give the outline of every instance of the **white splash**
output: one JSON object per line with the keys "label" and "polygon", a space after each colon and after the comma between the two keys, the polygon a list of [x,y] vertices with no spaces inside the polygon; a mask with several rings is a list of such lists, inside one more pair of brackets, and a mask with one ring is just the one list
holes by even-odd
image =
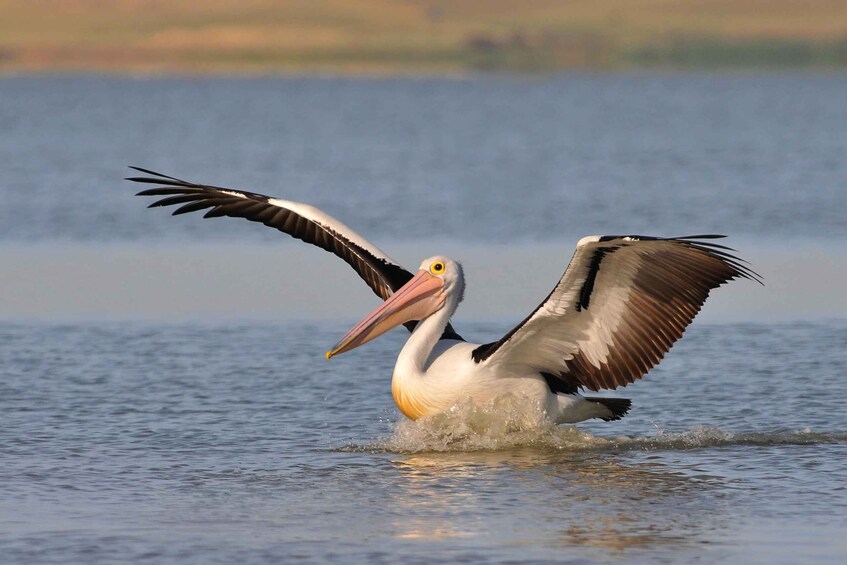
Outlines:
{"label": "white splash", "polygon": [[527,448],[544,452],[572,451],[577,452],[595,451],[600,452],[681,450],[738,445],[797,445],[827,443],[847,443],[847,433],[815,432],[807,428],[799,431],[729,432],[713,427],[699,426],[687,431],[667,432],[658,429],[653,436],[598,436],[574,426],[538,425],[523,403],[506,400],[488,407],[481,407],[468,403],[458,405],[443,413],[413,421],[404,418],[394,424],[391,436],[364,446],[347,446],[348,450],[373,450],[402,453],[496,451]]}

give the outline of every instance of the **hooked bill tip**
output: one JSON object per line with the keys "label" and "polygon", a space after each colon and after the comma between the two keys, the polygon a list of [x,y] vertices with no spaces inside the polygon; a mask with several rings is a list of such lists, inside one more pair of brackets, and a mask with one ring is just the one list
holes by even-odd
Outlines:
{"label": "hooked bill tip", "polygon": [[333,352],[331,351],[327,351],[325,355],[326,359],[326,360],[330,360],[333,355]]}

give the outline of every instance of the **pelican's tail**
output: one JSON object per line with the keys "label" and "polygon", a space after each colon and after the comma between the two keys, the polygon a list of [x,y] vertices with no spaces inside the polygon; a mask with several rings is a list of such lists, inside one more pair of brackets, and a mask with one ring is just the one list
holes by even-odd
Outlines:
{"label": "pelican's tail", "polygon": [[629,410],[631,406],[631,400],[623,398],[611,398],[589,397],[585,397],[585,400],[599,404],[609,411],[609,416],[598,416],[605,421],[612,421],[621,419]]}

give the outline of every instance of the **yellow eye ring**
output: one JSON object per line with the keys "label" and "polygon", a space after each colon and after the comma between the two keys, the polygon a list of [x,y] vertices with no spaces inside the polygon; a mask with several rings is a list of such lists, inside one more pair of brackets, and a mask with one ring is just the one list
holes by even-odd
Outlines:
{"label": "yellow eye ring", "polygon": [[445,269],[445,266],[443,262],[438,261],[438,262],[433,263],[430,268],[430,272],[435,275],[439,275],[444,273]]}

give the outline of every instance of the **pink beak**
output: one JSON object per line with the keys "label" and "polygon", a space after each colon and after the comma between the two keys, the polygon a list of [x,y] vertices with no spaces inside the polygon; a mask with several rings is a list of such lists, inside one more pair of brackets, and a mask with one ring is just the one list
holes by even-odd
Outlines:
{"label": "pink beak", "polygon": [[349,331],[326,354],[326,358],[351,350],[379,336],[393,328],[408,321],[424,319],[439,309],[444,304],[445,296],[441,291],[443,284],[443,280],[425,271],[421,270],[419,273]]}

